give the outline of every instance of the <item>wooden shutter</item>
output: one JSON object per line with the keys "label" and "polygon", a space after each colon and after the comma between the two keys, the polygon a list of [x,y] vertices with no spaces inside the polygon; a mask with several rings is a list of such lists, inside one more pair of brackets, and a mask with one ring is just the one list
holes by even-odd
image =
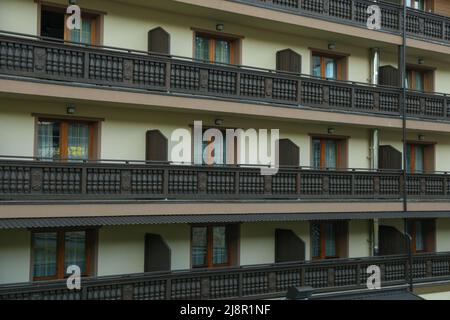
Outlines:
{"label": "wooden shutter", "polygon": [[291,49],[286,49],[284,50],[278,51],[276,54],[276,69],[280,71],[286,71],[296,73],[301,73],[301,55],[297,53]]}
{"label": "wooden shutter", "polygon": [[239,265],[239,243],[240,233],[239,224],[233,224],[231,225],[227,225],[226,230],[227,234],[226,234],[228,246],[228,250],[229,266],[235,266]]}
{"label": "wooden shutter", "polygon": [[383,225],[379,225],[379,255],[392,255],[403,254],[407,253],[405,237],[401,232],[394,227]]}
{"label": "wooden shutter", "polygon": [[435,252],[436,250],[436,220],[434,219],[425,219],[421,221],[423,222],[422,223],[424,242],[424,248],[426,252]]}
{"label": "wooden shutter", "polygon": [[346,139],[342,139],[335,142],[337,142],[337,168],[342,169],[348,168],[347,167],[347,153],[348,155],[347,148],[348,144]]}
{"label": "wooden shutter", "polygon": [[383,146],[379,146],[379,154],[378,165],[379,169],[401,170],[402,168],[402,153],[393,147],[389,145],[385,145]]}
{"label": "wooden shutter", "polygon": [[348,256],[348,248],[349,244],[348,239],[348,221],[340,221],[335,223],[336,231],[336,253],[339,259],[340,258],[347,258]]}
{"label": "wooden shutter", "polygon": [[347,80],[347,57],[339,57],[341,58],[336,58],[337,72],[337,80]]}
{"label": "wooden shutter", "polygon": [[398,69],[392,66],[388,65],[389,66],[381,66],[379,69],[379,84],[382,85],[390,86],[394,86],[398,87],[400,84],[399,77],[399,73]]}
{"label": "wooden shutter", "polygon": [[148,32],[148,51],[157,53],[166,54],[170,54],[170,34],[160,27],[158,27],[153,29]]}
{"label": "wooden shutter", "polygon": [[164,161],[162,162],[168,161],[168,142],[166,137],[158,130],[149,130],[146,134],[146,161]]}
{"label": "wooden shutter", "polygon": [[425,145],[424,148],[424,171],[429,173],[430,172],[434,172],[435,170],[435,145],[433,144],[429,144],[431,145]]}
{"label": "wooden shutter", "polygon": [[432,70],[428,70],[430,71],[426,71],[422,74],[424,74],[424,91],[429,92],[434,92],[434,71]]}
{"label": "wooden shutter", "polygon": [[145,244],[144,267],[144,272],[167,271],[171,271],[171,251],[169,247],[161,236],[157,234],[145,234]]}
{"label": "wooden shutter", "polygon": [[305,242],[299,237],[291,230],[279,229],[275,229],[275,263],[301,261],[305,261]]}
{"label": "wooden shutter", "polygon": [[279,141],[278,139],[279,149],[279,155],[278,164],[281,166],[299,166],[300,164],[300,148],[293,142],[289,139],[280,139]]}

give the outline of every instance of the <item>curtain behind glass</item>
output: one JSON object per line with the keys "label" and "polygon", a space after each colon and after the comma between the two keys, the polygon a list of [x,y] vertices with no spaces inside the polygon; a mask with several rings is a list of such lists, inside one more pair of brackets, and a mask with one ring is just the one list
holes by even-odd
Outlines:
{"label": "curtain behind glass", "polygon": [[67,270],[67,267],[71,265],[76,265],[80,268],[82,273],[86,272],[86,231],[80,231],[78,232],[66,232],[65,235],[65,270]]}
{"label": "curtain behind glass", "polygon": [[70,39],[71,41],[86,44],[92,44],[92,23],[90,19],[82,19],[81,30],[71,30]]}
{"label": "curtain behind glass", "polygon": [[335,228],[334,224],[330,223],[326,223],[323,225],[326,238],[325,239],[325,256],[328,257],[335,257],[336,255],[336,239]]}
{"label": "curtain behind glass", "polygon": [[192,264],[194,267],[199,266],[207,266],[207,227],[194,227],[192,230]]}
{"label": "curtain behind glass", "polygon": [[37,151],[38,157],[45,158],[58,158],[60,155],[60,123],[56,122],[46,122],[40,121],[38,124],[38,142]]}
{"label": "curtain behind glass", "polygon": [[57,258],[57,232],[53,232],[49,233],[33,233],[33,277],[49,277],[56,276]]}
{"label": "curtain behind glass", "polygon": [[228,262],[227,246],[226,237],[226,229],[225,225],[220,227],[213,227],[213,264],[224,264]]}
{"label": "curtain behind glass", "polygon": [[422,222],[420,221],[416,221],[415,224],[415,231],[416,243],[416,251],[423,251],[424,249],[424,242],[423,235]]}
{"label": "curtain behind glass", "polygon": [[197,36],[196,35],[195,50],[195,59],[206,61],[209,61],[209,39],[203,37]]}
{"label": "curtain behind glass", "polygon": [[336,65],[334,59],[330,58],[325,58],[325,73],[326,71],[325,77],[328,79],[336,79]]}
{"label": "curtain behind glass", "polygon": [[421,173],[424,169],[424,147],[422,146],[415,146],[415,172]]}
{"label": "curtain behind glass", "polygon": [[85,160],[89,159],[89,125],[82,123],[72,123],[69,125],[68,140],[68,159],[73,160]]}
{"label": "curtain behind glass", "polygon": [[230,53],[231,52],[230,48],[230,44],[228,41],[220,40],[216,40],[215,45],[215,62],[221,63],[225,63],[229,64],[231,62]]}
{"label": "curtain behind glass", "polygon": [[313,66],[312,70],[313,76],[320,77],[321,77],[321,57],[319,56],[313,56],[312,60]]}
{"label": "curtain behind glass", "polygon": [[321,167],[321,143],[320,139],[313,139],[312,144],[313,142],[313,167],[316,169],[320,169]]}
{"label": "curtain behind glass", "polygon": [[312,257],[321,257],[321,228],[320,224],[315,223],[311,225],[312,233],[311,231],[312,240],[311,238],[312,244]]}
{"label": "curtain behind glass", "polygon": [[336,168],[337,166],[337,146],[336,141],[332,140],[326,140],[325,145],[326,148],[325,153],[326,158],[325,160],[325,164],[326,168]]}

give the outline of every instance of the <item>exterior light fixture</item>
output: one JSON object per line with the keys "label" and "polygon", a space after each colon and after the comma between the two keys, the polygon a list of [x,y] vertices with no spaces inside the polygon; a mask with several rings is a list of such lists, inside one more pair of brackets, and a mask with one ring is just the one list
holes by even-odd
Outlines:
{"label": "exterior light fixture", "polygon": [[69,4],[72,5],[76,5],[77,4],[77,0],[69,0]]}
{"label": "exterior light fixture", "polygon": [[216,26],[216,30],[220,32],[222,32],[224,29],[224,24],[217,24]]}
{"label": "exterior light fixture", "polygon": [[67,114],[74,114],[76,111],[76,109],[74,105],[70,104],[70,106],[69,104],[66,110]]}
{"label": "exterior light fixture", "polygon": [[422,135],[418,135],[419,142],[420,141],[424,141],[425,140],[425,136],[421,134]]}
{"label": "exterior light fixture", "polygon": [[333,134],[337,131],[336,130],[335,128],[328,128],[327,132],[328,130],[328,134]]}
{"label": "exterior light fixture", "polygon": [[336,44],[334,43],[329,43],[328,45],[328,49],[331,50],[335,50],[336,48]]}
{"label": "exterior light fixture", "polygon": [[220,126],[222,126],[224,122],[224,120],[222,119],[215,119],[215,125]]}
{"label": "exterior light fixture", "polygon": [[423,63],[424,65],[424,59],[422,58],[418,58],[418,64],[422,65]]}

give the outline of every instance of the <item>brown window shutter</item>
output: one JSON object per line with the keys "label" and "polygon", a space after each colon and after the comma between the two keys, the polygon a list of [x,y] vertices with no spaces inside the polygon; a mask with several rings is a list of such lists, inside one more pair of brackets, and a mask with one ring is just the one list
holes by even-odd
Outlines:
{"label": "brown window shutter", "polygon": [[429,70],[429,71],[424,72],[424,91],[429,92],[434,92],[434,72],[433,70]]}
{"label": "brown window shutter", "polygon": [[403,234],[399,230],[394,227],[385,225],[379,225],[379,255],[392,255],[403,254],[407,253],[407,243]]}
{"label": "brown window shutter", "polygon": [[146,161],[161,161],[165,162],[168,161],[168,142],[166,137],[158,130],[149,130],[146,134]]}
{"label": "brown window shutter", "polygon": [[167,271],[171,271],[171,249],[164,240],[159,234],[145,234],[145,243],[144,266],[144,272]]}
{"label": "brown window shutter", "polygon": [[378,165],[379,169],[400,170],[402,169],[402,153],[393,147],[389,145],[379,146],[379,161]]}
{"label": "brown window shutter", "polygon": [[164,54],[170,54],[170,34],[160,27],[158,27],[149,31],[148,36],[148,51],[151,52],[159,53]]}
{"label": "brown window shutter", "polygon": [[347,156],[348,152],[347,151],[348,146],[348,142],[346,139],[342,139],[337,141],[337,168],[342,169],[346,169],[348,165]]}
{"label": "brown window shutter", "polygon": [[400,85],[399,77],[399,73],[398,69],[392,66],[388,65],[389,66],[383,66],[379,68],[379,84],[381,85],[392,86],[396,86],[396,87]]}
{"label": "brown window shutter", "polygon": [[338,257],[341,258],[347,258],[348,256],[348,248],[349,244],[348,239],[348,221],[340,221],[336,223],[336,252]]}
{"label": "brown window shutter", "polygon": [[227,225],[227,234],[228,248],[229,266],[238,266],[239,264],[239,245],[240,229],[240,225],[238,224],[230,224],[232,225]]}
{"label": "brown window shutter", "polygon": [[436,252],[436,220],[434,219],[425,219],[427,220],[423,220],[423,228],[424,244],[424,248],[426,252]]}
{"label": "brown window shutter", "polygon": [[424,146],[424,171],[427,172],[434,172],[435,170],[435,145],[433,144],[428,145]]}
{"label": "brown window shutter", "polygon": [[301,55],[297,53],[291,49],[286,49],[284,50],[278,51],[276,54],[276,69],[280,71],[284,71],[296,73],[301,73]]}
{"label": "brown window shutter", "polygon": [[275,263],[289,262],[298,261],[305,261],[305,242],[299,237],[292,230],[284,229],[275,229]]}
{"label": "brown window shutter", "polygon": [[279,149],[279,155],[278,164],[281,166],[299,166],[300,164],[300,148],[293,142],[289,139],[280,139],[279,141],[278,139]]}
{"label": "brown window shutter", "polygon": [[342,57],[338,59],[337,60],[337,80],[347,80],[347,57]]}

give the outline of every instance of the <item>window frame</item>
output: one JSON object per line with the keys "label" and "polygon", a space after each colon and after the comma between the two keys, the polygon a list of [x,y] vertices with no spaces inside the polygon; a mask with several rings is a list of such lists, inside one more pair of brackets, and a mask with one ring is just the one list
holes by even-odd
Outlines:
{"label": "window frame", "polygon": [[[66,12],[67,6],[61,4],[37,0],[38,3],[37,8],[37,24],[38,36],[42,36],[42,13],[44,9],[55,12],[64,14],[64,31],[63,29],[64,39],[58,40],[71,42],[70,33],[66,26],[67,16]],[[91,36],[91,45],[98,46],[103,44],[104,17],[107,13],[105,12],[83,8],[81,8],[82,19],[86,18],[91,19],[92,26],[94,26],[95,32]]]}
{"label": "window frame", "polygon": [[[410,158],[409,166],[406,171],[411,174],[417,173],[421,174],[425,173],[434,172],[436,167],[436,142],[419,141],[409,140],[406,143],[407,151],[409,154],[409,160]],[[415,168],[415,156],[413,160],[410,155],[415,155],[415,146],[420,146],[424,148],[423,155],[423,168],[422,172],[416,172]]]}
{"label": "window frame", "polygon": [[[326,260],[344,258],[348,255],[348,249],[349,243],[348,238],[349,236],[348,221],[342,220],[343,221],[329,220],[321,220],[317,221],[310,221],[310,252],[311,260],[317,261],[320,260]],[[336,256],[326,256],[326,239],[325,224],[332,224],[334,229],[335,239],[335,248]],[[320,256],[314,257],[313,254],[313,225],[317,223],[320,227]],[[346,234],[342,234],[342,230],[346,230]],[[344,240],[345,244],[341,244]]]}
{"label": "window frame", "polygon": [[[406,67],[407,87],[409,90],[413,90],[421,92],[434,92],[435,84],[435,72],[436,68],[428,66],[412,64],[407,64]],[[423,80],[423,89],[416,89],[416,74],[419,73]]]}
{"label": "window frame", "polygon": [[[407,231],[411,238],[411,250],[413,254],[419,254],[423,253],[436,252],[436,237],[437,236],[436,229],[436,219],[407,219]],[[417,247],[416,240],[417,236],[416,227],[416,222],[420,222],[422,225],[422,232],[423,250],[417,250],[416,245]],[[433,242],[432,247],[434,248],[429,248],[429,244],[426,239],[427,237],[426,233],[428,229],[427,228],[428,223],[433,224],[433,234],[431,235],[433,238]]]}
{"label": "window frame", "polygon": [[[237,264],[237,249],[232,245],[233,239],[231,239],[233,232],[229,229],[234,228],[238,228],[238,224],[233,224],[194,224],[190,226],[190,261],[191,269],[208,269],[228,267],[232,266]],[[207,241],[206,264],[201,266],[194,266],[193,261],[193,236],[194,228],[207,228]],[[222,264],[213,264],[213,229],[216,227],[225,227],[225,234],[227,250],[227,262]],[[239,235],[237,240],[235,241],[239,241]]]}
{"label": "window frame", "polygon": [[89,125],[89,151],[88,160],[95,160],[99,159],[100,133],[100,124],[104,119],[77,117],[64,117],[49,115],[32,114],[35,118],[35,124],[34,153],[35,157],[39,157],[38,151],[39,149],[39,122],[44,121],[55,122],[60,121],[60,130],[61,134],[60,141],[60,147],[61,155],[53,160],[64,161],[69,160],[67,153],[69,123],[83,123]]}
{"label": "window frame", "polygon": [[[44,228],[42,229],[30,229],[31,233],[30,242],[31,246],[30,253],[30,281],[35,282],[53,280],[61,280],[67,278],[65,270],[65,234],[69,232],[78,232],[82,231],[86,232],[86,247],[85,251],[86,271],[82,275],[82,277],[89,277],[94,276],[96,272],[98,237],[98,228],[62,228],[52,229]],[[54,276],[38,277],[34,276],[34,257],[35,259],[34,244],[35,239],[34,235],[41,233],[57,233],[56,258],[56,272]]]}
{"label": "window frame", "polygon": [[[337,145],[336,165],[336,169],[344,169],[348,167],[348,143],[349,137],[347,136],[326,135],[320,134],[310,134],[310,167],[318,170],[322,170],[327,169],[325,165],[326,164],[325,155],[326,150],[325,145],[325,140],[335,140]],[[314,140],[318,139],[321,141],[321,153],[320,166],[317,168],[314,167]],[[333,169],[332,167],[328,169]]]}
{"label": "window frame", "polygon": [[236,35],[219,32],[215,32],[196,28],[191,28],[193,32],[193,58],[196,59],[196,40],[197,36],[208,38],[209,42],[209,50],[208,54],[209,58],[207,63],[215,63],[215,45],[217,40],[226,41],[230,42],[230,65],[241,65],[241,49],[243,36]]}
{"label": "window frame", "polygon": [[309,48],[310,52],[310,73],[312,77],[313,75],[314,66],[313,64],[314,56],[320,56],[321,60],[321,74],[320,79],[326,79],[325,68],[325,64],[323,63],[325,58],[330,58],[335,61],[336,69],[336,80],[340,80],[344,81],[348,80],[348,58],[350,54],[331,51],[313,48]]}

